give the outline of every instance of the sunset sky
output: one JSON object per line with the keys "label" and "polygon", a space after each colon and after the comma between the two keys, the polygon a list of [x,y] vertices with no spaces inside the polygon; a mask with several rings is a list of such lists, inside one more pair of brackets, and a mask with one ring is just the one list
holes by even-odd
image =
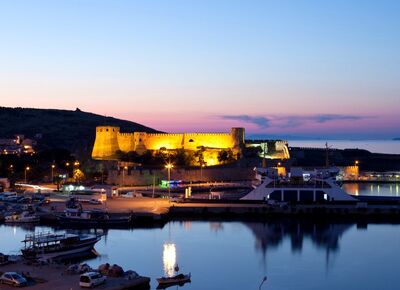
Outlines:
{"label": "sunset sky", "polygon": [[234,126],[244,126],[249,133],[270,135],[345,138],[387,138],[400,137],[400,1],[337,0],[333,1],[283,0],[238,1],[234,0],[179,0],[140,1],[102,0],[0,1],[0,106],[75,109],[131,120],[157,129],[171,132],[194,131],[225,131]]}

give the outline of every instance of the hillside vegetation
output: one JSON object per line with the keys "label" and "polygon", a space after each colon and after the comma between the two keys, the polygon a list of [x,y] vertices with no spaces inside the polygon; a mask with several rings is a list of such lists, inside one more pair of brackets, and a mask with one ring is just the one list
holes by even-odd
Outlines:
{"label": "hillside vegetation", "polygon": [[144,131],[145,132],[157,132],[156,130],[134,122],[99,115],[82,111],[78,109],[74,111],[68,110],[17,108],[0,107],[0,138],[11,138],[16,134],[23,134],[27,138],[34,138],[36,134],[41,134],[42,138],[37,140],[39,149],[44,149],[61,148],[66,149],[76,154],[88,156],[91,152],[95,137],[95,127],[101,125],[110,125],[119,126],[122,132]]}

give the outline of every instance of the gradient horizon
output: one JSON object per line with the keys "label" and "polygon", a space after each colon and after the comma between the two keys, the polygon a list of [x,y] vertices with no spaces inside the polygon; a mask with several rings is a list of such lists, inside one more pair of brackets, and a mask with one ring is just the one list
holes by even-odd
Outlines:
{"label": "gradient horizon", "polygon": [[232,127],[245,127],[249,134],[285,135],[330,138],[387,138],[400,137],[400,32],[400,1],[284,1],[184,1],[103,1],[99,0],[41,1],[0,1],[0,101],[0,106],[73,109],[78,107],[82,110],[130,120],[167,132],[199,131],[225,131]]}

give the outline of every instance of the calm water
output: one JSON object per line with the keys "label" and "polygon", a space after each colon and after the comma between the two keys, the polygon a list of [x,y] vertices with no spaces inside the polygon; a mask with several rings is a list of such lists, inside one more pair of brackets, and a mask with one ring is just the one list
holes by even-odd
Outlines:
{"label": "calm water", "polygon": [[400,196],[400,184],[398,183],[387,183],[383,184],[371,183],[345,183],[342,188],[348,193],[354,195],[360,195],[383,196]]}
{"label": "calm water", "polygon": [[326,148],[325,147],[326,142],[328,142],[328,145],[338,149],[352,149],[356,148],[361,149],[365,149],[371,152],[377,153],[400,154],[400,141],[384,140],[327,140],[329,141],[321,140],[296,140],[290,141],[289,139],[289,146],[298,147]]}
{"label": "calm water", "polygon": [[[88,261],[93,267],[106,262],[122,264],[125,269],[133,269],[152,278],[152,290],[156,287],[155,278],[171,271],[174,264],[178,263],[182,271],[192,273],[192,283],[182,287],[189,290],[220,289],[258,289],[261,278],[267,274],[268,280],[262,289],[286,290],[301,289],[372,289],[398,289],[398,270],[400,266],[400,225],[384,224],[371,224],[360,226],[353,224],[336,224],[305,222],[295,222],[287,220],[279,220],[266,223],[246,222],[172,222],[159,229],[109,230],[95,248],[102,256]],[[0,229],[0,250],[7,253],[17,253],[27,229],[2,225]],[[38,226],[35,231],[47,229]]]}

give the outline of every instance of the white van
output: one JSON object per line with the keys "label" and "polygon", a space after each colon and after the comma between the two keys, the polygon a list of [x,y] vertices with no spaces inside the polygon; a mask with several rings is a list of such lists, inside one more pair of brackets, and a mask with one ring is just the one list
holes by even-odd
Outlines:
{"label": "white van", "polygon": [[106,277],[101,274],[97,272],[89,272],[81,275],[80,278],[79,286],[81,287],[90,288],[97,286],[106,282]]}

